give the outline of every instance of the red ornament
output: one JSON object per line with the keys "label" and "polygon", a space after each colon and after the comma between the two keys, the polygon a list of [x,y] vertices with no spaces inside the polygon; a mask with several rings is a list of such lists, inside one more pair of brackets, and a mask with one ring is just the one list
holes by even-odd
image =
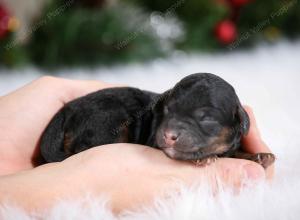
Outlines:
{"label": "red ornament", "polygon": [[230,4],[235,7],[240,7],[245,5],[249,3],[250,2],[252,1],[250,0],[229,0]]}
{"label": "red ornament", "polygon": [[223,21],[222,21],[216,25],[215,32],[216,36],[220,43],[225,44],[229,44],[236,40],[237,34],[237,32],[235,24],[231,21],[229,20],[225,20]]}
{"label": "red ornament", "polygon": [[10,16],[8,10],[1,5],[0,6],[0,39],[4,38],[8,31],[8,24]]}

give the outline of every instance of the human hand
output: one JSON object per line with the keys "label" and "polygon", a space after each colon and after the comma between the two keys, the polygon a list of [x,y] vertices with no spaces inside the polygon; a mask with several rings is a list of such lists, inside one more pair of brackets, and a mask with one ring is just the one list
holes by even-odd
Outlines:
{"label": "human hand", "polygon": [[[49,164],[17,174],[4,177],[1,182],[5,194],[9,195],[9,189],[12,189],[13,198],[17,198],[26,203],[27,194],[31,194],[30,206],[39,205],[53,201],[59,196],[82,196],[88,189],[94,195],[106,193],[112,197],[112,207],[118,211],[150,200],[159,192],[174,187],[171,180],[178,179],[188,184],[199,180],[211,182],[212,187],[216,187],[216,176],[227,186],[239,188],[245,178],[254,180],[272,176],[272,167],[265,172],[261,166],[253,162],[245,160],[228,158],[222,158],[213,164],[203,168],[196,167],[189,163],[172,160],[165,156],[161,151],[143,146],[128,144],[115,144],[93,148],[73,156],[60,163]],[[3,131],[0,135],[0,170],[1,174],[13,173],[20,170],[29,169],[35,167],[32,161],[38,154],[38,142],[43,131],[55,113],[67,102],[101,88],[109,87],[112,85],[91,81],[77,81],[44,77],[6,96],[0,98],[0,108],[1,127]],[[269,152],[269,148],[262,141],[258,132],[252,111],[247,107],[251,122],[250,132],[243,140],[246,151],[252,153]],[[21,191],[15,190],[14,184],[19,184],[21,180],[23,184]],[[123,186],[127,186],[125,191]]]}
{"label": "human hand", "polygon": [[[50,208],[58,202],[65,199],[73,201],[84,198],[88,195],[93,198],[105,196],[109,199],[109,204],[114,212],[118,213],[125,210],[138,208],[143,205],[149,205],[158,196],[165,196],[172,192],[177,191],[182,185],[191,185],[195,183],[211,185],[213,192],[215,192],[221,187],[230,187],[234,189],[238,188],[247,177],[244,172],[245,166],[253,165],[252,169],[256,169],[256,163],[245,160],[235,163],[238,167],[233,166],[233,161],[238,159],[223,158],[207,167],[199,167],[195,166],[191,163],[173,160],[165,156],[163,152],[159,150],[145,146],[139,145],[120,143],[95,147],[72,156],[61,162],[42,165],[33,169],[13,174],[0,177],[0,205],[6,201],[12,202],[16,205],[23,208],[28,211],[38,212]],[[259,171],[264,172],[261,167]],[[260,176],[256,174],[255,178]]]}
{"label": "human hand", "polygon": [[53,116],[64,104],[74,99],[100,89],[115,86],[114,85],[98,81],[87,81],[71,80],[53,77],[45,76],[5,96],[0,97],[0,147],[0,175],[10,173],[16,172],[21,170],[33,168],[39,154],[39,140],[42,133]]}
{"label": "human hand", "polygon": [[[121,212],[125,210],[138,208],[142,205],[148,205],[158,196],[166,196],[165,192],[170,192],[178,190],[178,182],[187,185],[191,185],[195,183],[203,184],[207,184],[212,187],[212,192],[216,192],[221,188],[229,187],[235,190],[240,188],[243,182],[248,181],[261,179],[265,176],[263,168],[259,165],[251,161],[228,158],[221,158],[215,163],[205,167],[199,167],[195,166],[191,163],[173,160],[165,156],[162,151],[145,146],[139,145],[121,143],[95,147],[74,155],[61,162],[46,164],[30,170],[21,172],[11,175],[0,177],[0,203],[7,200],[11,201],[27,210],[33,210],[37,211],[49,208],[55,204],[58,200],[65,199],[70,199],[74,200],[84,198],[87,194],[93,197],[106,196],[109,198],[109,203],[113,211],[117,213]],[[251,173],[247,176],[247,169],[250,169]],[[18,187],[21,182],[23,187]]]}

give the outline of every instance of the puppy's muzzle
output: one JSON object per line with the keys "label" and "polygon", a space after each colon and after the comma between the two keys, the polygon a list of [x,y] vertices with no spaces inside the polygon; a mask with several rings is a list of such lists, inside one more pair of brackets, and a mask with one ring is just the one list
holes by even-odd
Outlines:
{"label": "puppy's muzzle", "polygon": [[180,136],[180,132],[175,130],[169,130],[169,129],[164,132],[164,136],[163,137],[166,145],[164,146],[169,147],[174,147],[178,140],[179,140]]}

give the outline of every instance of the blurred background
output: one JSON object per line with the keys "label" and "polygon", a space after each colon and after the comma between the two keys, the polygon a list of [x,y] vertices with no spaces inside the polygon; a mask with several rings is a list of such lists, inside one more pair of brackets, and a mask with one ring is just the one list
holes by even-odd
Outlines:
{"label": "blurred background", "polygon": [[117,65],[126,63],[150,61],[154,59],[165,58],[178,53],[215,53],[220,52],[229,54],[237,50],[249,50],[261,43],[275,44],[284,39],[294,43],[300,36],[300,5],[298,0],[165,0],[28,0],[0,0],[0,66],[8,68],[13,68],[27,66],[34,66],[47,70],[55,70],[60,68],[77,67],[92,67]]}
{"label": "blurred background", "polygon": [[[0,96],[5,94],[45,74],[77,79],[95,79],[125,84],[159,92],[163,91],[171,87],[184,76],[197,72],[209,72],[217,74],[234,85],[243,101],[257,108],[266,107],[259,104],[274,99],[274,104],[280,104],[283,100],[288,101],[295,92],[300,82],[300,5],[299,0],[148,0],[0,0]],[[264,93],[266,97],[262,101]]]}

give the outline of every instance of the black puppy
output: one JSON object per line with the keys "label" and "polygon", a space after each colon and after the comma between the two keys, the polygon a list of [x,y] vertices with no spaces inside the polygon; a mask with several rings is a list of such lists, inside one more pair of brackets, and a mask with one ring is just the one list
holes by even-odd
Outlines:
{"label": "black puppy", "polygon": [[41,141],[41,153],[46,162],[54,162],[63,160],[72,155],[93,147],[106,144],[126,142],[146,145],[161,149],[172,159],[198,161],[198,164],[208,163],[208,158],[217,157],[235,157],[249,159],[259,163],[265,168],[274,162],[274,154],[262,153],[253,155],[242,153],[240,143],[241,137],[249,131],[249,118],[242,106],[232,86],[216,75],[205,73],[198,73],[185,77],[171,89],[162,94],[157,94],[129,87],[104,89],[75,100],[65,105],[54,117],[43,134]]}

